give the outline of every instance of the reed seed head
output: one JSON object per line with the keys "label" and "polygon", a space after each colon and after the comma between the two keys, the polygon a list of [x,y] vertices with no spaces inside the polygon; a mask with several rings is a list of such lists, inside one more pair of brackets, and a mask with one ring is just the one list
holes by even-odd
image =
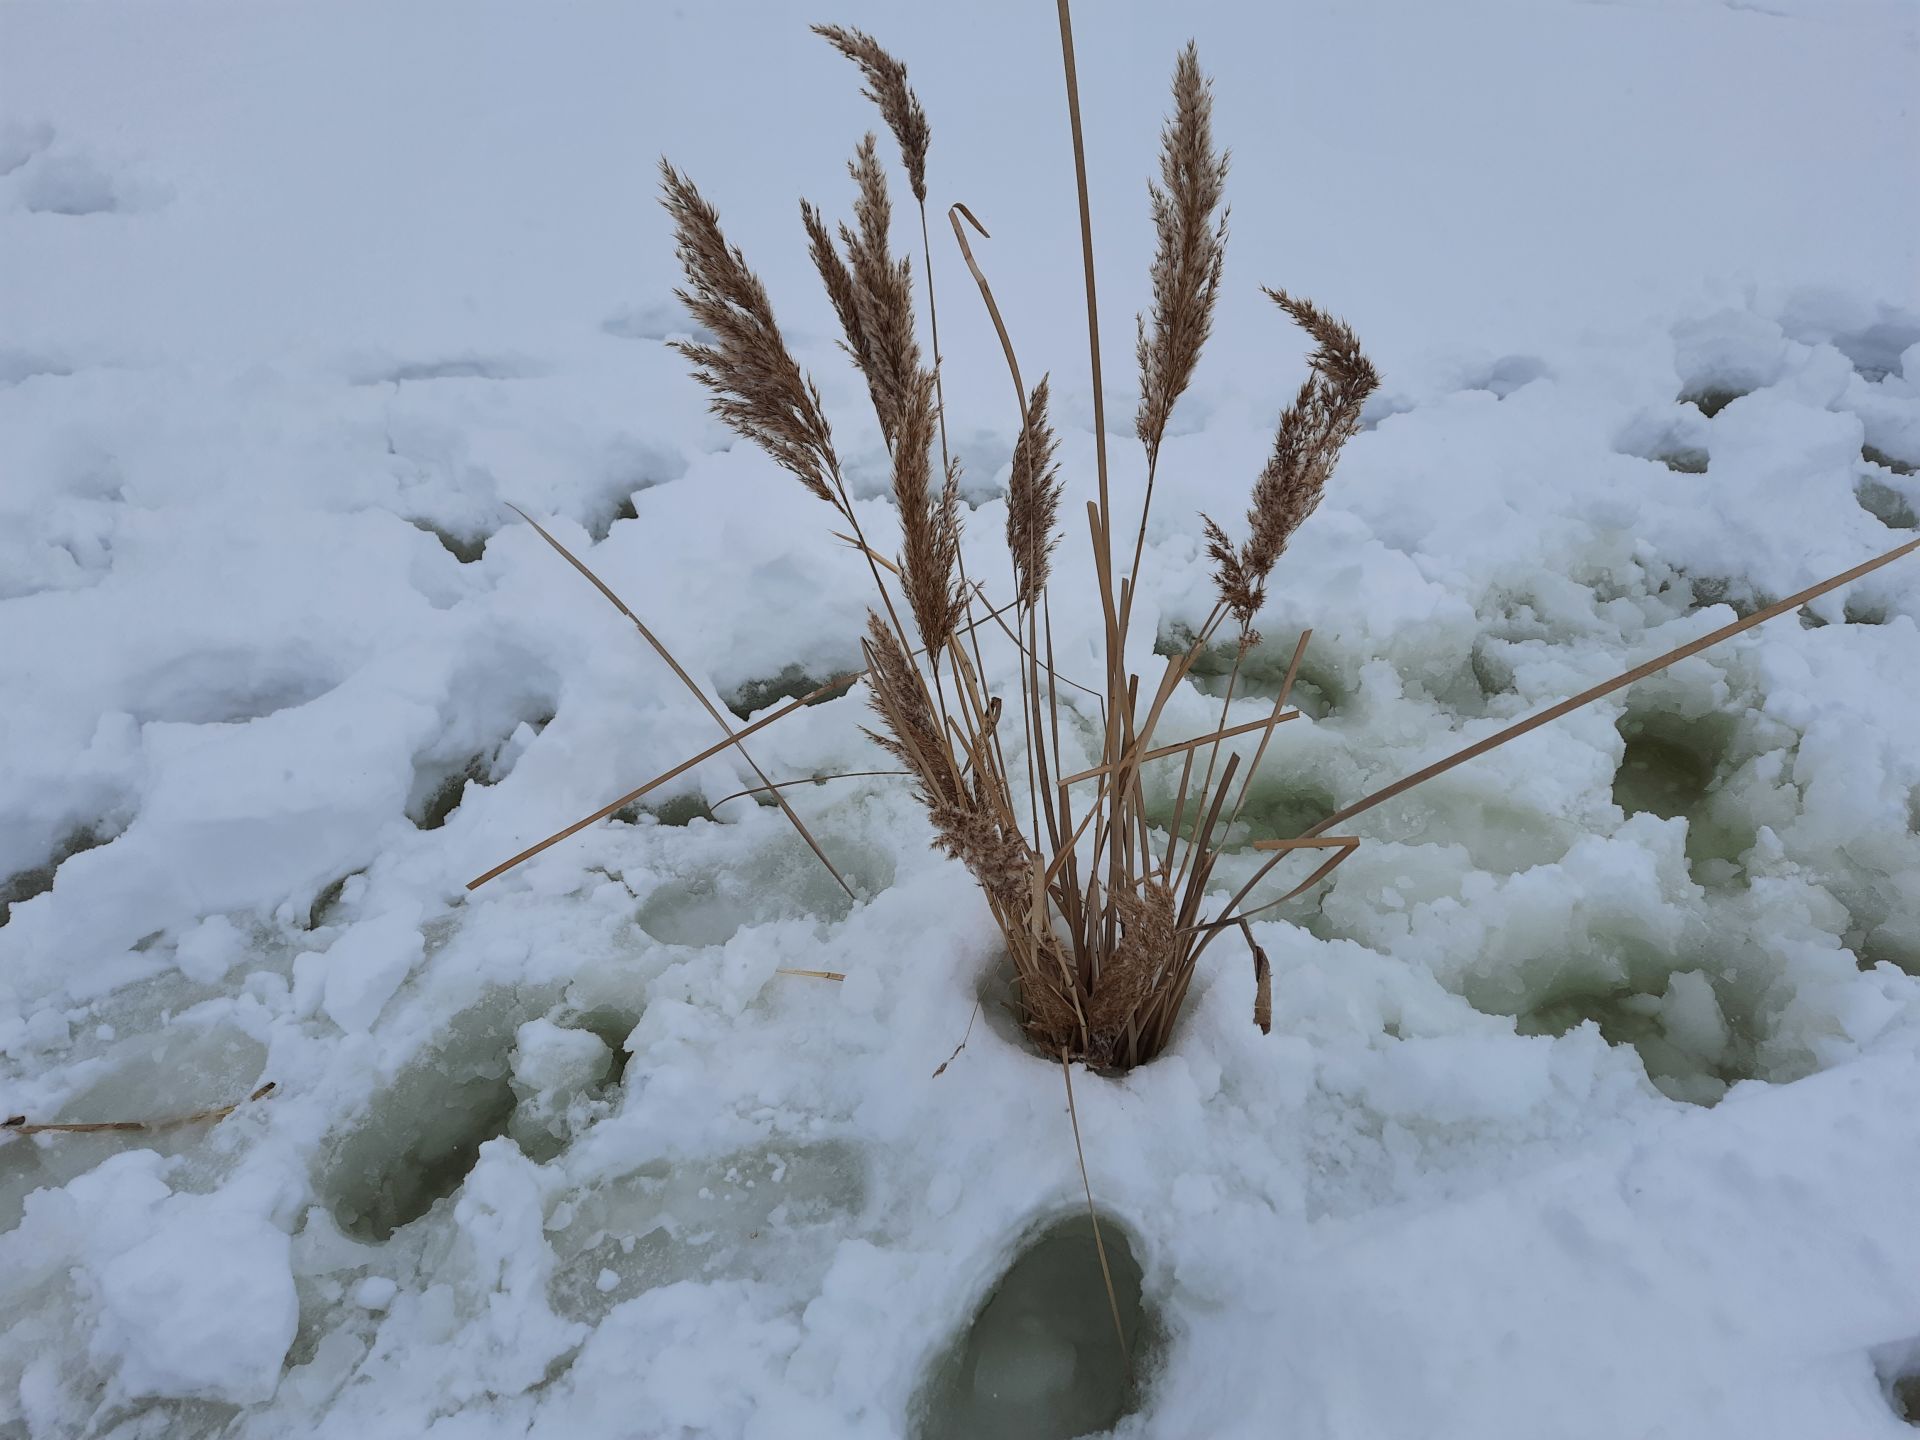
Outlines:
{"label": "reed seed head", "polygon": [[1055,458],[1058,442],[1048,420],[1049,380],[1044,375],[1030,395],[1013,455],[1008,492],[1007,538],[1015,572],[1017,601],[1022,608],[1030,609],[1036,604],[1049,578],[1052,552],[1059,539],[1056,528],[1062,487]]}
{"label": "reed seed head", "polygon": [[1136,350],[1140,371],[1141,396],[1135,427],[1152,463],[1156,460],[1173,408],[1190,383],[1204,343],[1209,336],[1222,270],[1227,229],[1227,212],[1213,218],[1222,198],[1229,159],[1213,150],[1210,82],[1201,74],[1195,45],[1190,42],[1177,60],[1173,84],[1174,112],[1162,131],[1161,182],[1148,185],[1158,244],[1150,273],[1153,291],[1152,322],[1139,318]]}
{"label": "reed seed head", "polygon": [[1264,600],[1264,583],[1289,540],[1317,506],[1343,445],[1358,431],[1362,407],[1378,385],[1378,375],[1350,327],[1308,301],[1268,287],[1266,293],[1314,338],[1309,377],[1280,419],[1271,456],[1256,481],[1248,517],[1251,535],[1237,551],[1221,528],[1209,518],[1204,521],[1220,596],[1245,631]]}
{"label": "reed seed head", "polygon": [[918,99],[906,82],[906,66],[884,50],[873,37],[856,28],[817,24],[811,28],[861,68],[867,84],[862,93],[876,104],[898,143],[915,199],[923,204],[926,198],[925,169],[931,126]]}
{"label": "reed seed head", "polygon": [[839,466],[820,395],[790,355],[765,289],[739,249],[726,243],[717,212],[689,180],[662,159],[662,202],[674,222],[676,252],[687,277],[687,287],[675,292],[696,324],[714,336],[713,342],[681,341],[669,342],[692,363],[694,378],[711,392],[710,410],[732,429],[757,444],[817,496],[845,512],[837,493]]}

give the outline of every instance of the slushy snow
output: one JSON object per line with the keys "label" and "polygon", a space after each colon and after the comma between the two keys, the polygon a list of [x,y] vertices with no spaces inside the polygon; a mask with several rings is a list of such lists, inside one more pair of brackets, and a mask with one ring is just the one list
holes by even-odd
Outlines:
{"label": "slushy snow", "polygon": [[[824,394],[866,530],[893,535],[884,445],[806,259],[795,201],[851,210],[844,160],[878,117],[807,20],[862,25],[905,59],[932,121],[931,199],[967,202],[1027,379],[1051,373],[1073,516],[1095,474],[1077,223],[1053,9],[1009,0],[964,7],[422,3],[218,7],[15,0],[0,31],[0,1117],[83,1123],[183,1117],[277,1087],[216,1124],[0,1138],[0,1437],[937,1439],[962,1435],[1472,1437],[1892,1440],[1920,1416],[1920,1158],[1920,557],[1905,560],[1370,811],[1334,879],[1254,926],[1273,967],[1273,1034],[1252,1025],[1253,969],[1238,939],[1210,947],[1167,1055],[1122,1079],[1075,1074],[1075,1103],[1135,1374],[1129,1383],[1096,1264],[1058,1066],[1019,1042],[988,911],[896,777],[867,739],[864,689],[796,713],[751,742],[844,875],[850,900],[728,754],[470,894],[472,876],[713,743],[714,725],[619,616],[505,507],[521,505],[607,579],[719,703],[750,716],[853,666],[872,583],[812,496],[716,422],[665,340],[687,333],[651,166],[663,151],[699,183],[767,282],[790,342]],[[1908,0],[1511,0],[1180,8],[1124,1],[1077,14],[1118,513],[1142,493],[1127,346],[1152,244],[1146,196],[1174,53],[1191,33],[1215,82],[1234,224],[1216,332],[1163,451],[1128,667],[1151,676],[1212,604],[1198,511],[1234,527],[1306,348],[1257,286],[1305,294],[1351,321],[1385,378],[1318,511],[1282,559],[1227,721],[1263,717],[1305,627],[1298,720],[1276,733],[1217,874],[1230,895],[1275,838],[1555,701],[1920,534],[1919,14]],[[1016,424],[998,341],[933,212],[948,432],[965,468],[967,572],[1004,593],[1004,487]],[[1084,533],[1069,523],[1055,570],[1055,651],[1070,677],[1096,672],[1100,630]],[[1219,724],[1223,651],[1166,708],[1168,740]],[[1097,751],[1097,716],[1067,712],[1067,749]],[[988,647],[986,683],[1008,694],[1013,663]],[[1167,824],[1177,772],[1147,773]]]}

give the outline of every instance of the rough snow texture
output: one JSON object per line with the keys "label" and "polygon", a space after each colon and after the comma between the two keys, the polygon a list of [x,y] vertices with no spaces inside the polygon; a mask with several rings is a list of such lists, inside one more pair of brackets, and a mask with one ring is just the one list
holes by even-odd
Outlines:
{"label": "rough snow texture", "polygon": [[[1029,377],[1052,371],[1075,504],[1093,483],[1074,208],[1050,7],[480,5],[14,3],[0,20],[0,1114],[80,1121],[175,1116],[279,1087],[218,1126],[0,1142],[0,1436],[887,1437],[908,1434],[977,1316],[1020,1312],[976,1352],[1035,1361],[988,1388],[1068,1394],[1069,1349],[1104,1321],[987,1304],[1023,1246],[1082,1204],[1057,1067],[1023,1050],[1002,1014],[990,918],[893,779],[788,792],[859,893],[851,904],[773,812],[733,799],[751,772],[724,758],[469,897],[467,878],[712,741],[712,723],[610,610],[503,507],[525,505],[602,572],[718,698],[748,707],[852,663],[870,583],[801,488],[716,426],[662,340],[681,329],[650,165],[666,149],[717,202],[828,399],[870,531],[890,534],[883,449],[806,269],[795,196],[847,210],[844,158],[875,116],[805,18],[862,24],[904,55],[932,118],[934,197],[970,203],[995,232],[981,247]],[[1337,882],[1256,927],[1273,964],[1274,1034],[1251,1025],[1252,969],[1235,943],[1213,947],[1168,1056],[1123,1080],[1077,1080],[1091,1189],[1138,1264],[1150,1356],[1124,1436],[1892,1438],[1920,1399],[1920,1159],[1920,560],[1909,560],[1371,813]],[[1296,722],[1278,734],[1235,840],[1282,834],[1519,716],[1913,535],[1920,504],[1916,11],[1901,3],[1473,3],[1085,8],[1079,33],[1107,335],[1145,303],[1148,174],[1172,55],[1191,30],[1217,82],[1235,228],[1217,337],[1166,444],[1136,624],[1140,670],[1210,604],[1194,512],[1238,516],[1304,347],[1255,287],[1285,284],[1349,318],[1387,378],[1319,513],[1286,555],[1230,720],[1260,715],[1300,627],[1313,627]],[[1002,484],[1015,424],[996,343],[949,245],[936,245],[951,435],[967,467],[969,573],[1004,585]],[[777,777],[878,768],[858,690],[760,736],[753,753]],[[1054,608],[1061,665],[1089,673],[1097,619],[1063,598]],[[1224,663],[1169,706],[1172,731],[1215,725]],[[1090,593],[1084,539],[1070,525],[1055,595]],[[1116,504],[1139,494],[1138,446],[1114,435]],[[1130,365],[1113,347],[1107,412],[1124,429]]]}

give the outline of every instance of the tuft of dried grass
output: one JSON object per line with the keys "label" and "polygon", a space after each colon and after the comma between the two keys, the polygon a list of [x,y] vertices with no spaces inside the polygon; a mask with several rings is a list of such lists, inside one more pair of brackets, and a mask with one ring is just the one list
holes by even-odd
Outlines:
{"label": "tuft of dried grass", "polygon": [[[1142,391],[1135,426],[1149,465],[1130,574],[1114,565],[1089,200],[1068,0],[1057,0],[1080,216],[1094,410],[1096,498],[1087,505],[1094,579],[1084,602],[1097,605],[1104,631],[1103,672],[1090,686],[1059,672],[1051,633],[1053,562],[1063,490],[1046,378],[1027,392],[1010,333],[960,225],[972,212],[952,207],[953,232],[1001,341],[1020,414],[1007,497],[1014,596],[996,606],[961,567],[958,467],[944,443],[937,469],[931,444],[941,418],[937,317],[929,313],[934,363],[924,363],[914,317],[911,265],[890,250],[891,208],[875,136],[864,137],[849,168],[856,187],[853,223],[834,230],[811,203],[800,208],[808,249],[887,440],[902,537],[896,564],[867,541],[849,502],[822,401],[785,346],[765,291],[694,186],[663,161],[663,194],[688,282],[681,298],[713,342],[679,344],[723,419],[841,511],[880,595],[862,642],[875,740],[911,778],[937,846],[972,874],[1008,950],[1026,1032],[1041,1053],[1117,1070],[1144,1063],[1165,1050],[1204,951],[1225,930],[1242,935],[1254,962],[1253,1022],[1272,1027],[1271,969],[1248,921],[1320,884],[1360,843],[1328,828],[1577,707],[1920,548],[1917,540],[1546,710],[1347,806],[1300,838],[1257,843],[1264,860],[1224,902],[1213,881],[1230,829],[1286,708],[1308,639],[1303,633],[1267,718],[1229,725],[1237,662],[1212,731],[1169,743],[1157,734],[1167,705],[1222,624],[1237,623],[1244,657],[1274,568],[1319,501],[1379,379],[1352,328],[1315,304],[1275,288],[1265,291],[1313,340],[1308,377],[1278,419],[1271,453],[1254,482],[1244,542],[1201,516],[1220,600],[1186,651],[1168,658],[1157,682],[1126,670],[1128,613],[1138,592],[1146,519],[1166,431],[1209,337],[1224,272],[1226,154],[1214,148],[1211,92],[1191,43],[1178,55],[1150,210],[1157,241],[1137,346]],[[857,65],[898,142],[925,227],[927,120],[900,64],[863,31],[823,25],[817,30]],[[475,887],[655,787],[801,707],[803,700],[753,724],[472,882]],[[1150,814],[1143,778],[1149,766],[1178,767],[1170,824]],[[1256,893],[1289,859],[1308,862],[1306,877],[1277,895]],[[990,672],[979,642],[990,620],[1011,647]],[[1024,783],[1007,765],[1002,716],[1025,766]],[[1098,734],[1096,764],[1078,753],[1078,734]],[[786,785],[761,776],[755,790],[782,799]],[[1242,736],[1255,745],[1250,761],[1227,745]]]}
{"label": "tuft of dried grass", "polygon": [[1158,243],[1149,275],[1153,294],[1151,329],[1145,316],[1138,318],[1137,352],[1141,394],[1135,429],[1146,448],[1150,468],[1156,464],[1171,412],[1188,387],[1211,327],[1224,262],[1228,217],[1224,210],[1215,221],[1224,191],[1229,158],[1213,149],[1211,84],[1201,73],[1196,45],[1190,41],[1177,60],[1173,83],[1174,113],[1162,132],[1161,183],[1149,185],[1150,208]]}

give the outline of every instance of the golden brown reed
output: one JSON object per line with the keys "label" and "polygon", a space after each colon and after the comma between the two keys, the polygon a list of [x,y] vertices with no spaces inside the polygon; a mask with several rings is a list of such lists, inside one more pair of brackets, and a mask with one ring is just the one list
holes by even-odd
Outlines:
{"label": "golden brown reed", "polygon": [[1023,609],[1035,607],[1050,578],[1052,552],[1058,543],[1057,522],[1062,487],[1055,455],[1059,444],[1048,420],[1049,379],[1043,375],[1026,402],[1019,435],[1013,453],[1008,490],[1007,540],[1015,575],[1016,600]]}
{"label": "golden brown reed", "polygon": [[862,93],[877,105],[899,145],[915,199],[923,203],[926,198],[925,168],[931,128],[919,100],[906,83],[906,66],[886,52],[873,37],[856,28],[831,25],[816,25],[811,28],[862,69],[868,86]]}
{"label": "golden brown reed", "polygon": [[1350,327],[1310,303],[1269,287],[1266,291],[1317,343],[1309,359],[1311,374],[1280,419],[1271,456],[1256,481],[1248,517],[1251,535],[1237,551],[1220,526],[1208,517],[1204,522],[1221,599],[1246,633],[1264,600],[1265,581],[1289,540],[1317,506],[1342,447],[1358,430],[1363,406],[1378,384],[1377,374]]}
{"label": "golden brown reed", "polygon": [[1224,263],[1227,213],[1213,218],[1222,198],[1229,159],[1213,150],[1211,86],[1200,71],[1196,45],[1190,42],[1178,58],[1173,83],[1174,113],[1162,132],[1161,183],[1149,185],[1150,208],[1158,243],[1150,274],[1153,295],[1151,330],[1145,316],[1139,318],[1136,350],[1141,379],[1141,394],[1135,429],[1146,449],[1150,467],[1156,462],[1173,407],[1189,385],[1211,325]]}
{"label": "golden brown reed", "polygon": [[694,321],[714,336],[713,342],[669,342],[692,363],[694,378],[712,393],[711,410],[734,430],[757,444],[822,499],[845,511],[839,495],[839,465],[820,395],[789,354],[764,287],[737,248],[726,244],[716,211],[672,165],[661,160],[663,202],[674,223],[677,255],[688,278],[688,287],[675,291]]}

